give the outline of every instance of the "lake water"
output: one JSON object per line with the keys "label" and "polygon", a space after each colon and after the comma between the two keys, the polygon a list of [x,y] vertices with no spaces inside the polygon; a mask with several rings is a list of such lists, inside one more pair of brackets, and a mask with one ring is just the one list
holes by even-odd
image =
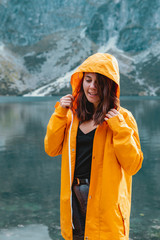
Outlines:
{"label": "lake water", "polygon": [[[60,174],[60,166],[61,164],[60,157],[51,158],[45,154],[43,143],[44,138],[48,121],[51,115],[54,110],[54,106],[59,97],[32,98],[12,97],[0,97],[0,240],[62,240],[60,235],[59,214]],[[133,186],[130,237],[133,240],[156,240],[160,239],[160,98],[147,98],[123,97],[120,104],[131,111],[137,120],[144,158],[143,167],[133,178]]]}

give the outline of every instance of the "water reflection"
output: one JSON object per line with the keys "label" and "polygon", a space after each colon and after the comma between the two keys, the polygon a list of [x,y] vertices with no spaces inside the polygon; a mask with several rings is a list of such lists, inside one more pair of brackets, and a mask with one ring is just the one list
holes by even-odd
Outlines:
{"label": "water reflection", "polygon": [[24,226],[22,225],[18,225],[18,227],[7,229],[2,229],[0,233],[0,239],[6,240],[10,239],[8,240],[36,240],[34,239],[43,240],[51,240],[48,233],[48,229],[47,227],[42,225],[43,224],[33,224],[31,225]]}
{"label": "water reflection", "polygon": [[55,98],[53,102],[35,102],[13,103],[0,104],[0,131],[1,135],[0,158],[0,213],[0,228],[7,228],[14,226],[38,223],[42,223],[49,227],[50,236],[54,239],[54,236],[59,239],[60,232],[59,227],[59,204],[60,170],[60,158],[51,159],[44,153],[43,146],[43,141],[48,120],[54,108]]}
{"label": "water reflection", "polygon": [[[60,156],[53,159],[45,154],[43,148],[43,141],[46,129],[47,123],[54,109],[58,97],[55,97],[50,100],[44,98],[40,100],[26,99],[27,100],[20,99],[16,102],[14,97],[12,102],[10,97],[10,102],[1,101],[0,106],[0,201],[0,229],[8,229],[21,225],[28,226],[35,224],[42,224],[48,228],[50,238],[54,240],[61,239],[60,235],[59,218],[59,203],[60,181]],[[131,239],[146,240],[154,239],[155,240],[160,239],[160,190],[159,185],[160,179],[159,175],[160,169],[160,127],[159,123],[160,117],[159,99],[155,100],[147,100],[132,98],[126,98],[121,100],[121,105],[132,111],[136,119],[138,124],[142,147],[144,154],[144,160],[143,167],[139,173],[133,177],[133,190],[131,220],[131,230],[130,235]],[[0,240],[3,232],[0,230]]]}
{"label": "water reflection", "polygon": [[138,124],[141,142],[142,147],[144,154],[144,158],[143,167],[139,173],[133,178],[133,196],[131,216],[131,234],[132,238],[140,240],[145,239],[160,239],[160,187],[159,189],[160,181],[160,174],[159,176],[160,168],[160,123],[160,107],[159,109],[160,100],[137,100],[129,99],[120,102],[127,108],[131,110],[134,115],[136,119]]}

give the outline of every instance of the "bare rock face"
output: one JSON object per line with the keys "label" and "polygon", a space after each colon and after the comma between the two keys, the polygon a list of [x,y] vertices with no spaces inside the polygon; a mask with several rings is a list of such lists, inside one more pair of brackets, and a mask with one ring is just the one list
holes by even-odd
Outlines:
{"label": "bare rock face", "polygon": [[23,91],[25,93],[27,90],[27,83],[25,83],[24,79],[27,78],[29,78],[29,74],[23,65],[23,59],[21,58],[16,54],[15,54],[8,49],[3,45],[1,45],[0,50],[0,95],[22,95]]}
{"label": "bare rock face", "polygon": [[152,0],[152,7],[149,0],[144,1],[134,0],[136,1],[123,0],[105,1],[107,0],[93,1],[75,0],[71,1],[67,0],[56,1],[42,0],[29,1],[7,0],[1,0],[0,5],[0,95],[53,95],[59,93],[64,93],[70,91],[70,76],[75,68],[86,58],[90,55],[98,51],[103,52],[108,52],[115,55],[118,60],[120,66],[121,80],[121,95],[160,95],[160,73],[159,69],[160,63],[160,15],[159,17],[160,4],[159,0]]}

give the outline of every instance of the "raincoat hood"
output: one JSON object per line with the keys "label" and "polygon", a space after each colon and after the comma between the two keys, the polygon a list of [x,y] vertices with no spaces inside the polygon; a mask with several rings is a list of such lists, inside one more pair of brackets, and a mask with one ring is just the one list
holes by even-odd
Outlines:
{"label": "raincoat hood", "polygon": [[120,79],[118,63],[115,57],[110,54],[106,53],[97,53],[93,55],[92,55],[85,60],[76,70],[71,77],[71,81],[72,91],[73,96],[76,97],[80,88],[83,75],[84,72],[92,72],[101,74],[109,78],[115,82],[118,86],[118,89],[116,94],[119,99],[120,93]]}

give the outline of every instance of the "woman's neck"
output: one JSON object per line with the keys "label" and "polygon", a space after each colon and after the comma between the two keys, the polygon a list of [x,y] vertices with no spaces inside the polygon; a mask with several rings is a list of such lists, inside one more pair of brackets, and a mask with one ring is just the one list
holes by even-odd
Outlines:
{"label": "woman's neck", "polygon": [[79,124],[79,127],[83,133],[87,134],[89,132],[97,128],[97,124],[96,126],[95,123],[93,119],[89,119],[91,120],[85,121]]}

